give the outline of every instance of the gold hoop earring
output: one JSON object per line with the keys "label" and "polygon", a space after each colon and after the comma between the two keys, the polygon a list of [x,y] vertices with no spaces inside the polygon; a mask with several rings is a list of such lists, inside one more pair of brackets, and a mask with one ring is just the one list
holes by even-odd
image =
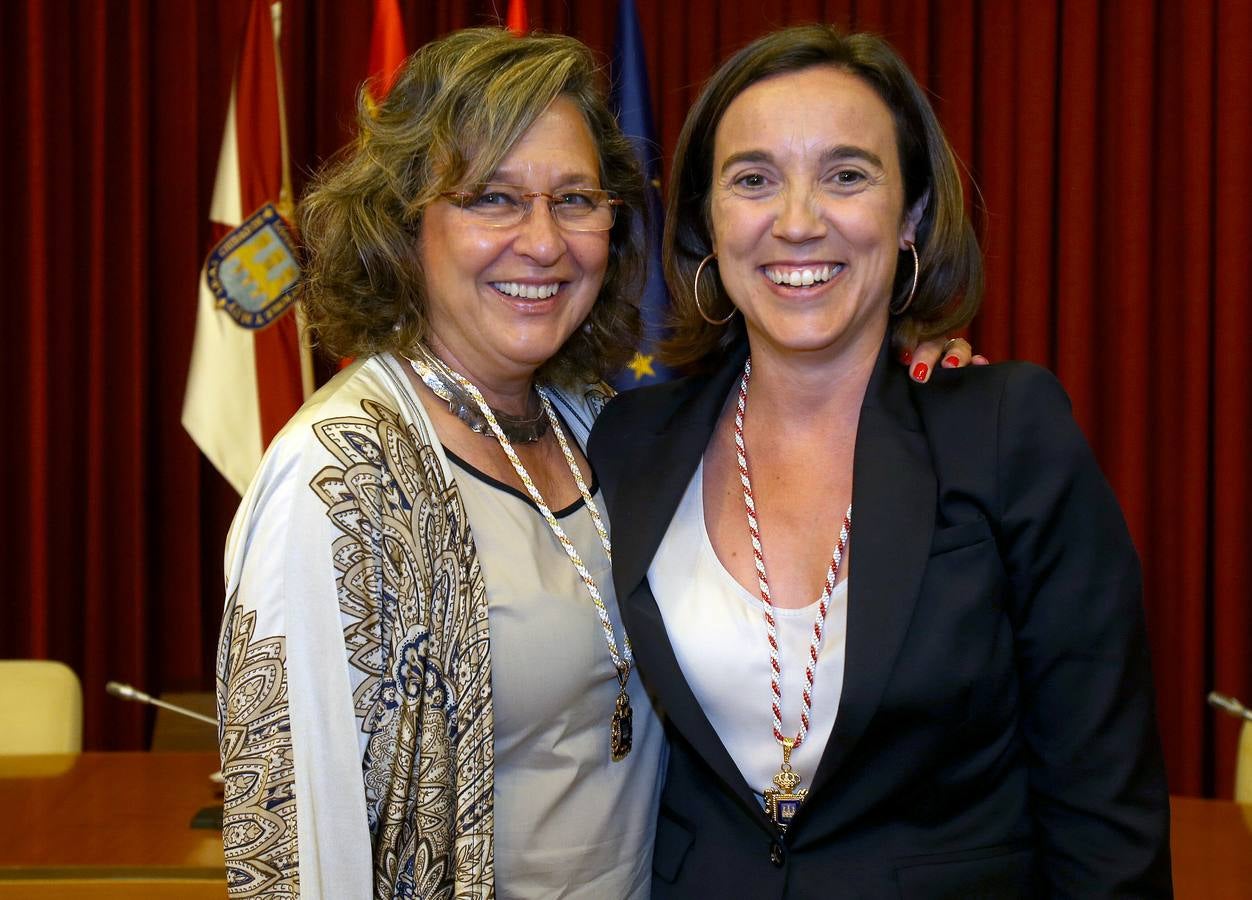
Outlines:
{"label": "gold hoop earring", "polygon": [[712,325],[718,326],[726,324],[734,317],[736,310],[732,304],[732,309],[729,315],[722,319],[718,320],[711,318],[703,309],[699,300],[698,287],[700,276],[705,266],[711,261],[716,259],[716,253],[711,253],[702,260],[697,268],[693,284],[693,298],[699,314],[705,321]]}
{"label": "gold hoop earring", "polygon": [[910,241],[904,241],[912,253],[914,262],[914,274],[910,291],[908,296],[903,305],[896,309],[888,307],[892,315],[903,315],[912,303],[917,288],[920,271],[919,257],[914,243]]}

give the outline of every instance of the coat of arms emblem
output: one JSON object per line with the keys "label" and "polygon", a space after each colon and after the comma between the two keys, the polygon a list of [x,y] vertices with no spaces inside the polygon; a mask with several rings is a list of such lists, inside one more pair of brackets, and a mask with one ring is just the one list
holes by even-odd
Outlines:
{"label": "coat of arms emblem", "polygon": [[282,216],[272,203],[266,203],[220,241],[209,256],[206,267],[207,285],[217,299],[217,305],[242,327],[253,330],[262,329],[280,317],[294,301],[293,290],[299,278],[299,268],[290,233]]}

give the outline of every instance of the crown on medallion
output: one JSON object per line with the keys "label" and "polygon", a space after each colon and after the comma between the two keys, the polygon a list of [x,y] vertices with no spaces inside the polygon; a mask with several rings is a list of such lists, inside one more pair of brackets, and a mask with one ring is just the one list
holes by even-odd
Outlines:
{"label": "crown on medallion", "polygon": [[773,782],[782,792],[790,794],[794,792],[794,790],[803,779],[790,769],[786,769],[773,776]]}

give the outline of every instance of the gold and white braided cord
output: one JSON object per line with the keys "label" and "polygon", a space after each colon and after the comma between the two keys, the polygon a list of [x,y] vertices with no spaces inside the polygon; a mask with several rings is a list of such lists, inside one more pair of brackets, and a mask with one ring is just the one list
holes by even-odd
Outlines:
{"label": "gold and white braided cord", "polygon": [[[617,670],[620,683],[624,685],[633,664],[633,654],[628,634],[623,633],[623,646],[619,653],[611,620],[599,589],[570,539],[546,503],[525,467],[501,429],[495,416],[478,388],[461,374],[450,368],[449,372],[476,403],[511,465],[579,574],[593,602],[603,629],[611,660]],[[543,387],[536,385],[536,390],[571,473],[592,519],[610,564],[612,560],[611,541],[599,511],[580,472],[547,392]],[[421,373],[418,361],[411,361],[420,377]]]}

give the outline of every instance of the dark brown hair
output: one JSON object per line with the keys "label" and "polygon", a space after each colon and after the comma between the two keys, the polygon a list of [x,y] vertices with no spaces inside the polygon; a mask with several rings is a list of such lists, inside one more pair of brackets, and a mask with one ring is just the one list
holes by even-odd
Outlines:
{"label": "dark brown hair", "polygon": [[[915,297],[903,315],[892,315],[892,330],[898,342],[925,339],[952,332],[971,321],[982,298],[982,259],[966,213],[956,160],[926,96],[902,60],[884,39],[870,34],[844,34],[832,26],[810,25],[779,30],[757,39],[730,58],[711,77],[686,119],[675,153],[669,191],[662,254],[674,311],[671,336],[662,346],[662,355],[671,365],[703,368],[711,365],[745,334],[741,315],[724,327],[706,324],[694,304],[693,281],[699,262],[712,251],[709,209],[715,132],[730,103],[750,86],[769,77],[819,66],[831,66],[864,79],[892,112],[903,180],[906,212],[924,196],[929,196],[915,235],[921,270]],[[709,275],[710,266],[702,276],[701,297],[706,313],[722,319],[732,308],[719,279]],[[903,303],[913,280],[912,254],[903,250],[892,291],[893,307]]]}
{"label": "dark brown hair", "polygon": [[407,60],[382,106],[371,110],[363,87],[358,100],[358,139],[321,171],[299,205],[297,219],[306,254],[300,296],[314,340],[333,355],[356,356],[382,352],[410,353],[427,335],[425,285],[417,250],[424,209],[444,191],[488,179],[503,157],[557,97],[567,97],[582,112],[599,154],[601,186],[624,199],[609,237],[609,258],[602,290],[588,318],[537,373],[542,380],[564,385],[600,378],[624,364],[638,341],[638,301],[646,266],[642,178],[633,151],[607,107],[598,68],[589,49],[575,39],[559,35],[515,36],[500,28],[462,30],[422,47]]}

